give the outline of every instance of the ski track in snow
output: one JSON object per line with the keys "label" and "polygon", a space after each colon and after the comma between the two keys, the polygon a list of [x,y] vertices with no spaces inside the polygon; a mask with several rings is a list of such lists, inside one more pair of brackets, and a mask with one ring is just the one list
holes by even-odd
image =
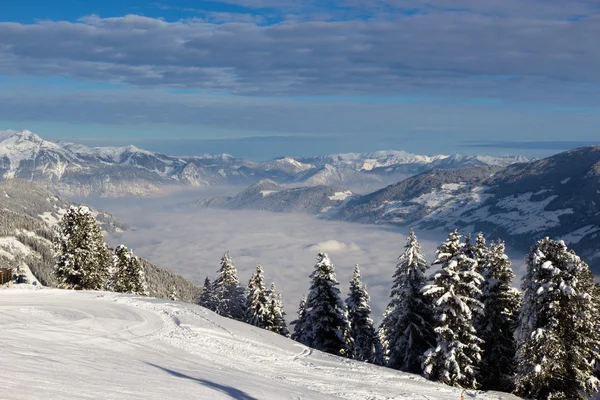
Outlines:
{"label": "ski track in snow", "polygon": [[[266,399],[340,399],[401,400],[414,399],[447,400],[460,399],[461,390],[427,381],[422,377],[336,357],[313,350],[273,333],[221,317],[201,307],[182,303],[102,292],[78,292],[49,289],[17,289],[0,290],[0,318],[2,322],[0,374],[9,378],[10,384],[5,386],[0,397],[7,400],[64,399],[238,399],[243,400]],[[509,394],[469,392],[467,399],[517,399]]]}

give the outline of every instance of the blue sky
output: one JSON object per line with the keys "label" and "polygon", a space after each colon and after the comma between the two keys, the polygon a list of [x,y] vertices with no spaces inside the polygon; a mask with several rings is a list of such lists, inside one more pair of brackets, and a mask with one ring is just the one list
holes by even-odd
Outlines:
{"label": "blue sky", "polygon": [[521,0],[237,0],[200,1],[194,0],[132,1],[59,0],[55,1],[7,0],[0,3],[0,128],[31,129],[45,138],[70,140],[92,145],[123,145],[132,143],[156,151],[184,154],[223,152],[245,157],[262,158],[395,148],[420,153],[519,153],[540,156],[576,145],[599,143],[600,101],[600,56],[595,39],[600,36],[600,11],[597,1]]}

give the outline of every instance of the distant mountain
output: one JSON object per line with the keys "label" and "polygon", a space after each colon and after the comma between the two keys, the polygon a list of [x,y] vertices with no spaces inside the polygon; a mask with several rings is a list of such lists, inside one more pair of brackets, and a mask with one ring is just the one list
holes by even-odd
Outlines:
{"label": "distant mountain", "polygon": [[[53,273],[55,260],[53,247],[56,237],[55,227],[64,213],[73,203],[66,199],[59,197],[32,183],[17,179],[0,182],[0,267],[22,267],[30,277],[46,286],[56,287],[59,283]],[[152,296],[167,298],[174,289],[177,293],[178,298],[184,301],[195,302],[201,290],[189,280],[165,270],[147,261],[141,260],[146,272],[148,288]],[[90,209],[105,232],[114,232],[127,228],[109,214],[102,211]]]}
{"label": "distant mountain", "polygon": [[379,184],[384,185],[435,168],[458,168],[468,166],[495,165],[507,165],[526,160],[520,157],[446,156],[419,156],[400,151],[387,151],[359,154],[351,153],[299,159],[285,157],[263,162],[256,162],[233,157],[226,154],[189,157],[175,157],[139,149],[133,146],[91,148],[78,144],[46,141],[30,131],[0,131],[0,177],[4,179],[19,178],[37,183],[67,196],[89,196],[118,197],[130,195],[147,195],[168,186],[202,186],[232,184],[250,185],[263,179],[270,179],[281,184],[328,185]]}
{"label": "distant mountain", "polygon": [[[313,208],[312,213],[321,217],[355,222],[379,224],[391,224],[425,230],[447,230],[458,228],[465,233],[483,231],[491,239],[502,237],[514,247],[526,251],[536,240],[546,236],[563,239],[600,274],[600,146],[580,148],[558,154],[545,159],[506,166],[496,165],[477,166],[458,169],[436,169],[416,175],[367,195],[352,195],[346,201],[325,213]],[[281,211],[287,208],[274,203],[263,201],[260,209]],[[302,209],[302,204],[308,204],[310,200],[295,196],[295,208]],[[292,193],[302,193],[298,188],[277,192],[281,199]],[[329,193],[340,189],[321,187],[320,191]],[[250,208],[241,203],[235,208]]]}
{"label": "distant mountain", "polygon": [[323,215],[336,214],[341,207],[355,195],[349,190],[342,187],[320,185],[316,186],[287,189],[271,180],[261,180],[240,193],[234,197],[222,197],[202,199],[198,204],[203,207],[217,207],[231,209],[245,209],[264,210],[276,212],[297,212]]}

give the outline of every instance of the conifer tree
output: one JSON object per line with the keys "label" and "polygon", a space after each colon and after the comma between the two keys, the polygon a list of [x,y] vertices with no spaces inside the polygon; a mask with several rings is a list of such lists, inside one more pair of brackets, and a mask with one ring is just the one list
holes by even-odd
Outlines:
{"label": "conifer tree", "polygon": [[391,295],[391,300],[386,310],[380,329],[385,358],[389,367],[413,373],[422,373],[423,354],[435,344],[435,335],[433,329],[433,316],[431,304],[421,290],[427,283],[426,273],[428,266],[422,253],[416,236],[411,228],[405,247],[404,253],[400,255],[394,278]]}
{"label": "conifer tree", "polygon": [[513,387],[512,381],[515,369],[515,353],[516,349],[514,335],[517,324],[521,299],[519,291],[512,287],[513,273],[510,260],[506,254],[504,242],[499,240],[497,243],[491,242],[489,252],[481,269],[484,280],[480,299],[484,307],[484,314],[478,320],[478,336],[484,341],[482,361],[480,369],[480,380],[485,390],[512,391]]}
{"label": "conifer tree", "polygon": [[481,347],[482,342],[473,326],[473,317],[482,313],[483,309],[482,305],[478,298],[481,294],[479,287],[482,280],[481,275],[476,272],[477,261],[467,256],[464,243],[461,243],[459,233],[455,230],[449,234],[448,239],[436,250],[437,257],[433,264],[441,265],[441,269],[433,275],[431,284],[424,287],[423,292],[433,300],[433,308],[435,320],[436,345],[425,352],[424,373],[429,379],[436,380],[449,385],[465,388],[476,388],[480,385],[477,380],[477,369],[481,359]]}
{"label": "conifer tree", "polygon": [[292,321],[291,323],[294,327],[293,331],[291,335],[291,339],[298,341],[302,338],[306,321],[306,307],[307,297],[305,294],[300,301],[297,313],[298,316],[296,320]]}
{"label": "conifer tree", "polygon": [[272,283],[268,292],[268,324],[266,328],[271,331],[287,337],[290,335],[285,319],[285,313],[283,309],[283,302],[281,294],[278,292],[274,283]]}
{"label": "conifer tree", "polygon": [[350,356],[352,348],[352,342],[349,336],[349,325],[345,305],[340,298],[339,283],[336,278],[333,265],[326,253],[319,253],[317,257],[317,263],[311,277],[312,281],[306,304],[305,320],[299,341],[308,346],[335,355]]}
{"label": "conifer tree", "polygon": [[84,206],[72,206],[63,216],[59,226],[59,232],[56,247],[57,258],[55,268],[55,274],[59,281],[60,287],[65,289],[86,290],[101,290],[105,288],[109,277],[112,260],[109,250],[104,241],[101,230],[88,208]]}
{"label": "conifer tree", "polygon": [[366,286],[362,283],[359,266],[356,264],[353,275],[353,279],[350,282],[350,289],[348,297],[345,301],[347,309],[350,328],[349,334],[353,341],[353,347],[351,357],[356,360],[374,363],[377,357],[378,343],[378,339],[373,325],[373,321],[370,316],[371,312],[371,308],[369,304],[370,297],[366,290]]}
{"label": "conifer tree", "polygon": [[208,309],[212,311],[216,311],[216,302],[214,294],[214,286],[209,277],[207,276],[205,279],[200,297],[198,301],[199,305]]}
{"label": "conifer tree", "polygon": [[254,273],[252,274],[247,287],[247,322],[252,325],[265,329],[269,326],[270,308],[270,304],[268,292],[265,290],[263,271],[261,265],[258,265]]}
{"label": "conifer tree", "polygon": [[218,276],[213,285],[213,291],[216,303],[215,312],[220,315],[242,321],[246,318],[246,300],[244,288],[240,285],[236,269],[228,253],[225,253],[221,260],[221,267],[218,272]]}
{"label": "conifer tree", "polygon": [[129,293],[133,294],[144,295],[148,294],[144,270],[138,257],[137,257],[123,245],[119,245],[115,250],[114,259],[114,272],[112,280],[113,288],[115,292]]}
{"label": "conifer tree", "polygon": [[598,329],[599,310],[594,295],[595,291],[593,277],[587,265],[573,252],[568,250],[564,242],[546,238],[537,242],[527,259],[527,272],[523,280],[524,299],[521,311],[517,357],[516,392],[523,397],[541,399],[587,399],[589,395],[597,391],[600,383],[594,375],[594,365],[599,358],[600,339]]}

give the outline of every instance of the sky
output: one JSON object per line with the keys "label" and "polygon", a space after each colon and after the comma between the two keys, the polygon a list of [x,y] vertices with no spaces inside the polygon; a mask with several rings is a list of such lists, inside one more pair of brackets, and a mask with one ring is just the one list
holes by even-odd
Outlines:
{"label": "sky", "polygon": [[539,156],[582,145],[600,143],[597,128],[600,122],[600,52],[595,41],[600,33],[600,2],[581,0],[338,0],[165,0],[159,1],[117,0],[7,0],[0,2],[0,129],[29,129],[48,139],[72,141],[90,145],[132,145],[175,155],[185,155],[224,152],[253,159],[392,149],[428,154],[521,154]]}

